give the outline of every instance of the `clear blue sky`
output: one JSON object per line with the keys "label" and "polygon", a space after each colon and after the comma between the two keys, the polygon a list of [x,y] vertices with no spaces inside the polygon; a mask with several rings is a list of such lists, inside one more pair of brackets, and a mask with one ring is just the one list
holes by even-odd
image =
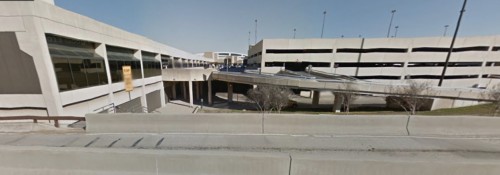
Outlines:
{"label": "clear blue sky", "polygon": [[[463,0],[457,0],[56,0],[56,5],[69,10],[134,33],[140,34],[157,41],[189,52],[196,53],[207,51],[229,51],[247,53],[248,31],[252,32],[250,43],[254,43],[254,19],[258,19],[258,40],[265,38],[291,38],[293,34],[293,27],[297,29],[297,38],[320,38],[323,14],[323,10],[327,10],[324,38],[347,37],[386,37],[390,16],[390,10],[397,9],[393,25],[399,25],[398,37],[439,36],[443,34],[445,24],[449,24],[448,36],[452,35]],[[500,0],[469,0],[460,31],[458,36],[496,35],[500,34]]]}

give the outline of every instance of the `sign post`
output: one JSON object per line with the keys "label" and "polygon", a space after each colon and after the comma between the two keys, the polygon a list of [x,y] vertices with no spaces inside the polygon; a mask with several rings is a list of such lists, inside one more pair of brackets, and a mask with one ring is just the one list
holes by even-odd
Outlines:
{"label": "sign post", "polygon": [[126,93],[127,91],[129,95],[129,100],[131,100],[130,90],[131,91],[133,91],[134,88],[133,83],[132,71],[131,66],[122,66],[123,78],[125,89]]}

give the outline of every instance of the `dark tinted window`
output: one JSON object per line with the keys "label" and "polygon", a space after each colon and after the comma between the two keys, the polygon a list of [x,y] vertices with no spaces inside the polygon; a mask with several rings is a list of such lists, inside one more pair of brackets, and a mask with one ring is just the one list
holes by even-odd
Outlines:
{"label": "dark tinted window", "polygon": [[90,42],[71,39],[49,34],[46,35],[48,45],[56,76],[58,83],[59,90],[63,91],[87,87],[107,84],[108,80],[106,74],[106,69],[103,58],[95,53],[95,44]]}

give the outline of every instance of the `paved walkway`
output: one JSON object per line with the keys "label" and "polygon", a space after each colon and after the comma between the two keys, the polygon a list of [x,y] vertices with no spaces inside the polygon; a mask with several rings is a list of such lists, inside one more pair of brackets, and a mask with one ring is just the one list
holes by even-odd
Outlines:
{"label": "paved walkway", "polygon": [[179,100],[173,100],[169,102],[168,102],[165,107],[157,109],[156,111],[159,113],[172,114],[191,114],[194,110],[194,108],[191,108],[189,103]]}

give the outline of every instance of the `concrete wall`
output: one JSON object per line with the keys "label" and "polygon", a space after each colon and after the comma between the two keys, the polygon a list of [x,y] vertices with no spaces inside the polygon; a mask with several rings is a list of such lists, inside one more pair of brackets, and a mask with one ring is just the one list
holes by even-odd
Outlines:
{"label": "concrete wall", "polygon": [[319,115],[301,115],[270,115],[265,117],[264,128],[265,133],[274,134],[287,134],[330,135],[403,135],[407,135],[406,126],[407,120],[407,116],[341,116]]}
{"label": "concrete wall", "polygon": [[28,175],[34,174],[41,175],[67,175],[71,174],[88,175],[104,174],[109,175],[127,175],[190,174],[229,175],[301,175],[305,174],[324,175],[338,174],[345,175],[431,175],[469,175],[473,174],[484,175],[500,175],[500,162],[490,156],[481,157],[476,155],[471,157],[453,155],[442,153],[380,153],[362,152],[308,153],[244,152],[218,151],[184,151],[162,150],[132,149],[106,149],[90,148],[11,146],[0,146],[0,173],[5,174]]}
{"label": "concrete wall", "polygon": [[240,115],[236,116],[230,115],[211,114],[199,115],[170,115],[166,116],[161,114],[108,114],[104,115],[98,114],[86,114],[87,132],[96,133],[262,133],[261,122],[261,117],[258,115]]}
{"label": "concrete wall", "polygon": [[26,174],[49,175],[67,175],[71,174],[88,175],[106,174],[107,175],[146,175],[169,174],[185,174],[242,175],[251,175],[255,174],[266,175],[288,175],[290,161],[288,154],[280,153],[217,152],[203,151],[162,151],[131,149],[106,149],[84,148],[12,147],[2,147],[0,150],[0,171],[3,174],[13,174],[22,175]]}
{"label": "concrete wall", "polygon": [[493,175],[500,173],[500,164],[496,160],[486,161],[477,161],[466,160],[445,154],[433,153],[432,157],[423,153],[400,154],[396,153],[391,153],[392,159],[388,154],[363,152],[364,153],[344,153],[320,155],[316,154],[292,154],[291,168],[290,173],[292,175],[315,174],[313,175],[330,175],[334,174],[349,175],[429,175],[441,175],[445,174],[452,175],[468,175],[472,174]]}
{"label": "concrete wall", "polygon": [[87,122],[87,132],[94,133],[223,133],[268,134],[327,135],[368,135],[401,136],[407,135],[418,136],[436,135],[459,136],[500,136],[500,118],[490,117],[466,116],[413,116],[408,120],[408,116],[398,115],[381,116],[361,115],[353,116],[315,115],[266,114],[264,118],[259,114],[178,114],[174,115],[154,114],[89,114],[86,116]]}
{"label": "concrete wall", "polygon": [[410,135],[442,135],[465,136],[500,136],[500,118],[494,117],[465,116],[464,116],[412,116],[409,123],[408,128],[410,131]]}

